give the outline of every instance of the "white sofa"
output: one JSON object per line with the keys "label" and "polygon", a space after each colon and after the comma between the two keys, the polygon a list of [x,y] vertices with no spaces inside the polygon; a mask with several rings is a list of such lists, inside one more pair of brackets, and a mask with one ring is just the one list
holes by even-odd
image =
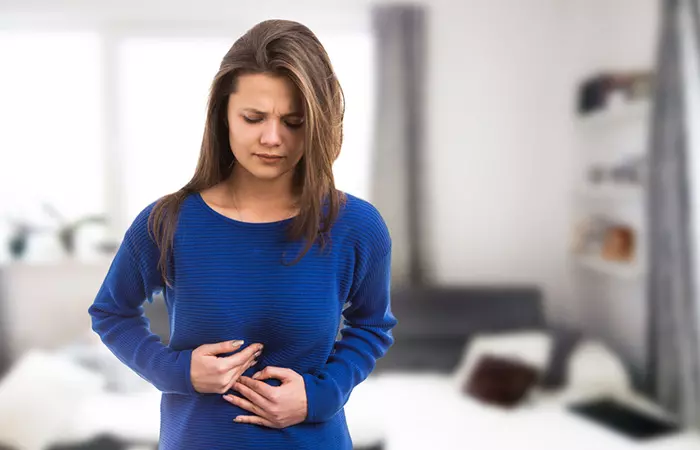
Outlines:
{"label": "white sofa", "polygon": [[664,419],[668,416],[651,402],[635,392],[623,365],[615,355],[599,342],[585,341],[579,344],[568,363],[567,371],[569,382],[564,388],[554,392],[533,391],[520,407],[510,410],[484,404],[462,393],[461,387],[470,374],[479,356],[486,353],[513,356],[541,368],[547,366],[551,340],[542,332],[526,332],[477,337],[467,349],[458,368],[453,375],[429,374],[387,373],[371,377],[355,389],[346,407],[350,431],[357,446],[369,446],[383,443],[385,450],[448,449],[510,450],[515,449],[552,450],[569,449],[624,450],[642,449],[657,450],[700,450],[700,433],[690,432],[642,443],[634,441],[581,418],[568,411],[565,407],[575,402],[603,397],[611,397]]}

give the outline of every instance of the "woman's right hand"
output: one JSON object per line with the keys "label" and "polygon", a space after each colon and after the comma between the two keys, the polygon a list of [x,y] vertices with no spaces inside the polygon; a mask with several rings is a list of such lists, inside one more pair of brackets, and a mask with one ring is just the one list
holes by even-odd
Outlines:
{"label": "woman's right hand", "polygon": [[256,364],[263,347],[262,344],[251,344],[245,349],[227,357],[218,357],[217,355],[236,351],[243,345],[243,341],[227,341],[219,343],[203,345],[195,349],[192,353],[190,372],[192,384],[196,391],[203,394],[211,393],[220,394],[225,394],[245,371]]}

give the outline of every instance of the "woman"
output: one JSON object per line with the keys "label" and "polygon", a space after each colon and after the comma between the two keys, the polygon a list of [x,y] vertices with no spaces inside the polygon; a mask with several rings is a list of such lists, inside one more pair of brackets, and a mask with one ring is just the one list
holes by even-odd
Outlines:
{"label": "woman", "polygon": [[[193,178],[186,186],[148,206],[130,226],[90,311],[94,330],[118,358],[162,391],[160,449],[351,449],[343,408],[353,388],[366,378],[393,342],[391,330],[397,322],[390,312],[389,288],[391,241],[383,219],[369,203],[336,190],[331,169],[342,144],[343,94],[324,48],[309,29],[297,23],[277,20],[260,23],[235,42],[224,58],[212,85],[200,158]],[[150,331],[141,306],[144,300],[163,289],[171,321],[171,343],[166,347]],[[341,315],[346,319],[340,340],[336,341]]]}

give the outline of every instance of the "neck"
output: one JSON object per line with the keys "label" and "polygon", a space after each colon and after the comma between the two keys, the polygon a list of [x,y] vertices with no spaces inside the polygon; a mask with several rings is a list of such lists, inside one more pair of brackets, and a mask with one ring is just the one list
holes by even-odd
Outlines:
{"label": "neck", "polygon": [[232,176],[228,179],[228,185],[236,203],[239,208],[248,208],[252,206],[256,209],[261,208],[265,209],[272,208],[289,208],[294,204],[293,185],[293,171],[285,175],[274,180],[262,180],[253,176],[247,171],[240,166],[236,165],[233,170]]}

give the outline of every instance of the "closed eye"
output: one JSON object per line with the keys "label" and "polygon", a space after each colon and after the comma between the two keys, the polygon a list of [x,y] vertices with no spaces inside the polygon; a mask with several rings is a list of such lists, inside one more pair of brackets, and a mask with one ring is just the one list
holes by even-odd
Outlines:
{"label": "closed eye", "polygon": [[295,121],[293,122],[285,121],[285,125],[291,129],[298,129],[302,127],[304,123],[303,121]]}
{"label": "closed eye", "polygon": [[244,121],[251,124],[256,124],[262,122],[263,119],[261,118],[252,118],[245,116],[243,116]]}

